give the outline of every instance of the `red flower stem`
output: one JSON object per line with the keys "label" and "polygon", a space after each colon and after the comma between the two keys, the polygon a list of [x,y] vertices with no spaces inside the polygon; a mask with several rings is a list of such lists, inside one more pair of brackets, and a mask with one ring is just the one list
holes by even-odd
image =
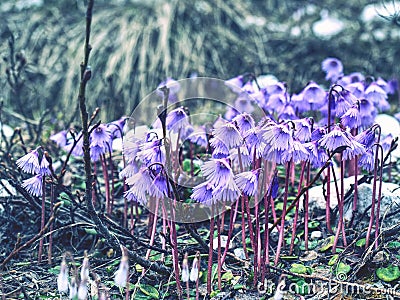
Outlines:
{"label": "red flower stem", "polygon": [[[217,266],[218,284],[218,289],[220,290],[222,289],[221,272],[222,267],[221,260],[221,223],[220,225],[221,219],[219,215],[217,218],[217,242],[218,240],[217,251],[218,255],[217,260]],[[227,244],[225,248],[229,248],[229,244]],[[217,210],[217,214],[218,216],[218,212]]]}
{"label": "red flower stem", "polygon": [[[208,264],[207,275],[207,294],[210,295],[211,293],[212,286],[211,279],[212,274],[213,258],[213,246],[214,226],[214,217],[212,217],[210,221],[210,225],[209,242]],[[214,216],[214,205],[212,205],[212,214],[210,215]]]}
{"label": "red flower stem", "polygon": [[[297,224],[299,211],[299,205],[300,201],[299,200],[296,204],[292,230],[292,234],[290,246],[289,255],[292,255],[294,247],[294,243],[295,241]],[[298,192],[297,196],[299,195],[303,183],[304,175],[305,170],[306,162],[302,162],[301,165],[301,170],[299,182],[298,187]]]}
{"label": "red flower stem", "polygon": [[114,179],[114,166],[112,158],[112,151],[110,145],[107,144],[109,152],[109,163],[111,187],[110,198],[111,196],[110,203],[110,213],[112,212],[114,204],[114,192],[115,188]]}
{"label": "red flower stem", "polygon": [[[53,238],[52,231],[54,226],[52,221],[49,228],[49,235],[48,254],[48,264],[50,265],[52,262],[52,250]],[[54,212],[54,207],[53,209],[55,195],[54,190],[54,186],[52,183],[50,186],[50,216],[52,216]]]}
{"label": "red flower stem", "polygon": [[105,189],[106,207],[106,213],[109,215],[111,215],[110,195],[109,179],[108,176],[107,167],[104,154],[103,156],[102,154],[100,157],[102,168],[105,185]]}
{"label": "red flower stem", "polygon": [[[379,164],[378,156],[378,152],[377,148],[375,152],[374,162],[374,166],[373,187],[371,204],[371,208],[370,219],[366,237],[366,242],[365,249],[368,249],[370,236],[372,229],[374,219],[375,215],[376,194],[377,171]],[[375,146],[378,147],[377,145],[379,145],[380,141],[381,129],[379,125],[375,124],[373,129],[378,131],[378,136],[377,143],[375,143]]]}
{"label": "red flower stem", "polygon": [[[309,230],[308,226],[309,214],[309,195],[308,188],[305,193],[304,202],[304,221],[305,227],[304,231],[305,239],[305,250],[308,251],[308,234]],[[310,163],[308,160],[307,165],[306,185],[307,186],[308,186],[310,181]]]}
{"label": "red flower stem", "polygon": [[288,196],[289,178],[289,174],[292,161],[289,161],[286,165],[285,187],[282,212],[281,219],[281,225],[279,231],[279,237],[278,242],[275,259],[274,262],[275,266],[278,264],[282,246],[283,244],[285,225],[284,227],[286,213],[286,209]]}
{"label": "red flower stem", "polygon": [[245,208],[244,210],[245,203],[244,205],[245,199],[244,201],[244,196],[241,196],[241,224],[242,228],[241,232],[242,238],[242,244],[246,259],[250,259],[249,258],[246,245],[246,239],[245,222]]}
{"label": "red flower stem", "polygon": [[[41,223],[40,230],[42,231],[45,225],[45,184],[45,176],[43,176],[42,181],[42,193],[41,212]],[[43,245],[44,241],[42,237],[39,242],[38,257],[38,263],[41,263],[42,259],[42,257]]]}
{"label": "red flower stem", "polygon": [[[91,193],[92,195],[92,199],[93,207],[97,206],[96,205],[96,180],[93,180],[92,185],[92,189]],[[93,177],[96,178],[97,170],[97,165],[94,161],[93,166]]]}
{"label": "red flower stem", "polygon": [[[238,210],[238,205],[240,201],[238,198],[236,201],[235,207],[232,207],[230,213],[229,223],[229,227],[227,239],[227,243],[229,246],[232,236],[233,232],[233,228],[235,223]],[[222,266],[224,262],[228,251],[228,247],[225,247],[222,257],[221,262]]]}
{"label": "red flower stem", "polygon": [[263,258],[262,263],[262,267],[261,282],[263,286],[265,284],[264,283],[266,275],[266,269],[267,271],[266,265],[270,265],[269,256],[269,232],[268,228],[269,210],[269,205],[272,197],[270,196],[270,192],[267,193],[269,194],[264,196],[265,219],[264,238]]}
{"label": "red flower stem", "polygon": [[379,226],[381,197],[382,195],[382,183],[383,177],[382,179],[383,171],[383,161],[384,163],[383,156],[383,149],[381,145],[380,144],[376,144],[377,147],[380,151],[380,161],[381,165],[380,166],[379,185],[377,202],[375,230],[375,247],[377,250],[378,246]]}
{"label": "red flower stem", "polygon": [[[342,233],[343,243],[345,247],[347,245],[345,233],[344,222],[343,209],[344,211],[344,165],[343,156],[341,153],[340,168],[341,177],[340,182],[340,196],[337,192],[338,198],[338,204],[339,218],[335,236],[332,248],[332,253],[336,253],[336,249],[340,233]],[[335,177],[335,182],[337,182],[336,178]]]}

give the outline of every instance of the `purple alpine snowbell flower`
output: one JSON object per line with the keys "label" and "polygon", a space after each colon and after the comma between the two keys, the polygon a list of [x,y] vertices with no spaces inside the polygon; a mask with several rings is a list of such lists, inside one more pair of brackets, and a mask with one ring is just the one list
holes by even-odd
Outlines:
{"label": "purple alpine snowbell flower", "polygon": [[335,109],[336,117],[340,117],[348,111],[353,105],[357,103],[357,98],[353,95],[347,90],[341,90],[338,95],[335,96]]}
{"label": "purple alpine snowbell flower", "polygon": [[209,206],[214,202],[213,197],[213,195],[214,185],[208,181],[205,182],[200,184],[194,187],[191,195],[191,199],[203,204]]}
{"label": "purple alpine snowbell flower", "polygon": [[56,143],[58,147],[62,148],[66,146],[67,142],[67,133],[66,129],[55,134],[50,136],[50,140],[54,141]]}
{"label": "purple alpine snowbell flower", "polygon": [[280,150],[289,150],[290,147],[293,142],[292,134],[290,128],[289,130],[288,124],[278,124],[280,125],[275,125],[267,127],[266,127],[264,132],[262,136],[265,144],[270,145],[270,149],[273,150],[275,149]]}
{"label": "purple alpine snowbell flower", "polygon": [[261,128],[257,126],[247,131],[244,137],[245,140],[247,145],[251,148],[250,154],[253,158],[255,150],[256,158],[260,158],[264,152],[266,146],[264,142],[263,141]]}
{"label": "purple alpine snowbell flower", "polygon": [[371,149],[367,149],[364,154],[361,155],[358,161],[358,166],[367,171],[371,172],[374,168],[374,152],[373,148],[369,148]]}
{"label": "purple alpine snowbell flower", "polygon": [[376,105],[377,105],[381,102],[387,99],[387,94],[376,82],[372,82],[365,90],[364,97],[369,100]]}
{"label": "purple alpine snowbell flower", "polygon": [[298,119],[297,114],[296,116],[295,110],[292,105],[288,104],[286,104],[280,111],[278,117],[279,120],[294,120]]}
{"label": "purple alpine snowbell flower", "polygon": [[166,118],[166,125],[168,130],[171,130],[176,133],[186,128],[189,124],[189,118],[183,107],[179,107],[169,112]]}
{"label": "purple alpine snowbell flower", "polygon": [[[70,141],[68,142],[64,148],[64,149],[66,152],[70,152],[72,150],[71,154],[76,157],[82,157],[83,155],[83,139],[82,132],[81,132],[75,137],[77,141],[77,142],[74,148],[73,145],[74,147],[74,142]],[[73,147],[73,150],[72,148]]]}
{"label": "purple alpine snowbell flower", "polygon": [[210,139],[210,144],[212,147],[213,148],[212,157],[217,159],[221,158],[227,158],[230,152],[226,145],[221,139],[215,137]]}
{"label": "purple alpine snowbell flower", "polygon": [[359,103],[360,105],[359,112],[360,110],[361,123],[361,127],[365,128],[373,124],[374,122],[375,116],[377,115],[377,111],[373,104],[372,104],[370,100],[366,99],[360,99]]}
{"label": "purple alpine snowbell flower", "polygon": [[43,154],[39,169],[39,171],[38,173],[43,176],[50,176],[51,174],[51,172],[49,168],[50,164],[46,158],[45,154],[44,156]]}
{"label": "purple alpine snowbell flower", "polygon": [[243,143],[243,139],[240,133],[236,127],[234,123],[227,123],[213,130],[213,134],[215,138],[217,138],[224,144],[225,144],[228,149],[234,148],[239,146]]}
{"label": "purple alpine snowbell flower", "polygon": [[364,85],[362,82],[356,82],[349,84],[344,87],[353,95],[357,98],[359,99],[364,97],[365,86]]}
{"label": "purple alpine snowbell flower", "polygon": [[127,178],[125,182],[131,187],[127,192],[123,193],[127,200],[137,202],[143,205],[147,204],[147,199],[146,194],[148,194],[151,189],[153,181],[151,177],[148,168],[142,167],[138,172],[131,177]]}
{"label": "purple alpine snowbell flower", "polygon": [[372,148],[374,143],[375,143],[375,132],[373,128],[368,128],[360,133],[354,137],[355,141],[356,141],[362,144],[367,149],[368,149]]}
{"label": "purple alpine snowbell flower", "polygon": [[314,82],[310,82],[303,90],[301,93],[302,93],[303,97],[310,105],[312,109],[317,109],[321,107],[326,103],[327,97],[326,93],[319,85]]}
{"label": "purple alpine snowbell flower", "polygon": [[218,184],[220,185],[215,185],[215,189],[212,191],[213,199],[215,199],[215,201],[224,201],[229,202],[227,201],[233,202],[237,200],[241,193],[234,180],[234,176],[232,172],[231,171],[225,182]]}
{"label": "purple alpine snowbell flower", "polygon": [[127,161],[127,163],[131,163],[135,161],[137,159],[137,155],[140,150],[141,141],[140,140],[135,138],[130,137],[124,139],[122,148],[122,152],[124,156]]}
{"label": "purple alpine snowbell flower", "polygon": [[[364,146],[360,143],[352,139],[352,148],[346,148],[343,152],[343,160],[350,160],[357,156],[364,154],[365,152],[366,151]],[[350,134],[347,135],[350,136]]]}
{"label": "purple alpine snowbell flower", "polygon": [[243,75],[239,75],[239,76],[226,80],[225,83],[228,87],[232,87],[236,90],[237,87],[242,88],[244,83],[244,79]]}
{"label": "purple alpine snowbell flower", "polygon": [[[232,149],[228,152],[230,153],[228,157],[232,162],[232,164],[236,166],[240,166],[240,163],[242,163],[242,166],[250,166],[253,160],[253,156],[250,153],[248,149],[247,145],[243,145],[237,149]],[[239,160],[239,156],[238,152],[240,152],[240,158]]]}
{"label": "purple alpine snowbell flower", "polygon": [[244,95],[244,93],[241,93],[235,101],[234,106],[235,110],[240,113],[251,113],[254,111],[254,107],[253,107],[251,98],[248,95]]}
{"label": "purple alpine snowbell flower", "polygon": [[319,145],[330,151],[334,151],[336,149],[340,147],[346,146],[352,148],[352,142],[339,126],[335,125],[331,131],[322,137],[319,141]]}
{"label": "purple alpine snowbell flower", "polygon": [[204,126],[201,126],[193,131],[189,136],[188,138],[191,142],[203,147],[207,148],[208,146],[208,140],[206,130]]}
{"label": "purple alpine snowbell flower", "polygon": [[250,196],[254,196],[254,195],[258,189],[259,176],[261,172],[261,169],[256,169],[258,170],[254,170],[237,174],[234,178],[235,182],[238,187],[245,195]]}
{"label": "purple alpine snowbell flower", "polygon": [[304,119],[295,120],[293,121],[295,125],[294,137],[301,142],[307,142],[311,140],[311,133],[312,119],[308,118],[302,118]]}
{"label": "purple alpine snowbell flower", "polygon": [[286,93],[283,93],[279,94],[273,94],[269,96],[266,106],[267,111],[271,113],[280,111],[287,103],[287,97]]}
{"label": "purple alpine snowbell flower", "polygon": [[[309,153],[301,142],[296,140],[293,140],[292,146],[290,150],[290,151],[287,152],[288,158],[292,159],[295,164],[308,160],[309,154]],[[290,160],[288,159],[287,159],[288,161]]]}
{"label": "purple alpine snowbell flower", "polygon": [[134,162],[130,162],[126,164],[125,168],[122,169],[119,173],[119,178],[122,179],[131,177],[137,173],[139,169],[137,164]]}
{"label": "purple alpine snowbell flower", "polygon": [[119,138],[121,138],[121,131],[122,133],[127,120],[130,118],[126,117],[121,117],[121,118],[117,120],[107,124],[107,129],[108,127],[112,139]]}
{"label": "purple alpine snowbell flower", "polygon": [[39,158],[38,148],[34,150],[23,156],[16,161],[17,166],[23,170],[25,172],[31,174],[35,174],[39,173],[40,167],[39,162]]}
{"label": "purple alpine snowbell flower", "polygon": [[353,83],[362,82],[365,80],[365,76],[359,72],[354,72],[350,74],[342,77],[337,82],[339,85],[346,86]]}
{"label": "purple alpine snowbell flower", "polygon": [[325,79],[334,82],[343,75],[343,65],[341,61],[336,58],[328,57],[322,63],[322,69],[326,74],[326,75]]}
{"label": "purple alpine snowbell flower", "polygon": [[359,110],[358,105],[353,105],[352,107],[348,109],[346,113],[341,116],[341,123],[342,125],[351,129],[360,127],[361,123],[361,119]]}
{"label": "purple alpine snowbell flower", "polygon": [[255,123],[253,118],[252,117],[252,116],[245,112],[245,113],[240,114],[238,115],[232,120],[234,124],[235,124],[239,131],[242,135],[249,130],[255,126]]}
{"label": "purple alpine snowbell flower", "polygon": [[305,142],[304,146],[308,151],[309,152],[309,156],[308,158],[313,168],[320,168],[325,164],[328,159],[328,154],[327,156],[326,150],[321,147],[318,146],[318,142],[317,141],[314,141],[306,143]]}
{"label": "purple alpine snowbell flower", "polygon": [[168,184],[169,184],[165,176],[160,171],[155,177],[152,183],[150,190],[150,194],[155,197],[159,199],[161,199],[166,196],[168,196]]}
{"label": "purple alpine snowbell flower", "polygon": [[42,191],[43,185],[43,176],[39,174],[23,181],[22,186],[24,189],[32,195],[37,197],[42,196],[43,189]]}
{"label": "purple alpine snowbell flower", "polygon": [[164,164],[165,162],[165,150],[163,146],[162,145],[162,141],[161,139],[145,143],[141,145],[141,149],[137,154],[137,155],[146,165],[147,166],[151,165],[153,163],[159,163]]}
{"label": "purple alpine snowbell flower", "polygon": [[296,110],[297,112],[301,114],[310,110],[311,110],[310,104],[304,97],[302,93],[298,94],[292,94],[291,98],[290,103]]}
{"label": "purple alpine snowbell flower", "polygon": [[323,127],[316,127],[318,128],[314,129],[311,135],[311,141],[319,141],[326,133],[326,129]]}

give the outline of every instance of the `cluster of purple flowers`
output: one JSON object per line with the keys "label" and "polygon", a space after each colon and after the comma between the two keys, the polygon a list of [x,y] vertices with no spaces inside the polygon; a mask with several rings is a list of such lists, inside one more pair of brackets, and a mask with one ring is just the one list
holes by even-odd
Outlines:
{"label": "cluster of purple flowers", "polygon": [[50,164],[44,153],[39,153],[41,149],[40,147],[31,151],[16,161],[17,166],[25,172],[29,174],[34,174],[34,176],[23,181],[22,185],[28,192],[34,196],[41,196],[43,193],[43,183],[45,176],[51,176]]}
{"label": "cluster of purple flowers", "polygon": [[[105,124],[101,124],[92,129],[90,137],[90,155],[93,162],[95,162],[99,160],[101,156],[107,153],[112,153],[114,140],[122,137],[124,126],[127,118],[123,117],[118,120]],[[51,136],[50,140],[54,141],[59,147],[77,157],[83,156],[83,139],[81,133],[71,135],[66,129]]]}
{"label": "cluster of purple flowers", "polygon": [[[169,112],[165,122],[169,133],[177,135],[182,141],[187,140],[212,152],[211,159],[201,164],[201,174],[206,180],[193,188],[191,199],[208,205],[217,201],[233,202],[241,195],[254,196],[259,187],[260,166],[255,163],[260,159],[278,164],[309,162],[312,167],[319,168],[325,164],[329,154],[340,148],[343,160],[350,160],[357,156],[359,166],[370,172],[373,168],[374,145],[376,138],[374,128],[370,128],[378,112],[389,110],[388,95],[395,93],[397,89],[396,81],[368,78],[360,73],[343,74],[343,64],[337,58],[328,58],[321,64],[332,87],[328,90],[315,82],[310,82],[300,93],[290,95],[285,84],[269,77],[250,78],[246,81],[246,75],[241,75],[225,82],[234,90],[240,88],[234,107],[228,108],[224,118],[218,118],[209,132],[203,127],[195,128],[190,123],[186,109],[179,107]],[[160,133],[161,123],[158,119],[153,125],[153,129],[143,139],[133,138],[125,140],[124,151],[128,164],[122,171],[120,175],[131,188],[125,194],[128,199],[145,204],[148,196],[161,197],[168,194],[168,181],[161,167],[165,162],[165,148]],[[264,110],[265,116],[256,122],[251,115],[256,105]],[[165,82],[171,85],[172,94],[176,94],[179,89],[179,83],[171,79]],[[390,136],[385,143],[390,144]]]}

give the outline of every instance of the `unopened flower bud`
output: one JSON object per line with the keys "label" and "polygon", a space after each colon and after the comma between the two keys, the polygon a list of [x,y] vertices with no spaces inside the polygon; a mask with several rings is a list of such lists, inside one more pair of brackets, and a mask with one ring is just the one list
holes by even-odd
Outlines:
{"label": "unopened flower bud", "polygon": [[76,298],[77,297],[78,289],[76,279],[75,277],[72,277],[71,282],[69,286],[69,298],[72,299]]}
{"label": "unopened flower bud", "polygon": [[85,250],[84,256],[83,263],[82,261],[81,271],[80,275],[81,281],[85,281],[87,282],[89,278],[89,259],[87,255],[87,253]]}
{"label": "unopened flower bud", "polygon": [[190,272],[190,281],[195,282],[198,280],[199,274],[199,261],[196,254],[196,256],[193,261],[192,266],[192,268]]}
{"label": "unopened flower bud", "polygon": [[189,274],[188,259],[188,255],[186,252],[185,254],[182,265],[182,279],[181,277],[182,282],[187,282],[189,279]]}
{"label": "unopened flower bud", "polygon": [[88,295],[88,291],[87,280],[82,280],[84,281],[81,281],[78,289],[77,296],[79,300],[86,300]]}
{"label": "unopened flower bud", "polygon": [[119,287],[125,287],[128,279],[129,273],[129,259],[128,257],[126,248],[122,248],[122,256],[118,270],[116,271],[114,280],[115,284]]}
{"label": "unopened flower bud", "polygon": [[58,290],[60,293],[64,292],[64,293],[68,292],[68,267],[65,260],[65,257],[64,257],[61,263],[60,272],[58,276],[57,281]]}

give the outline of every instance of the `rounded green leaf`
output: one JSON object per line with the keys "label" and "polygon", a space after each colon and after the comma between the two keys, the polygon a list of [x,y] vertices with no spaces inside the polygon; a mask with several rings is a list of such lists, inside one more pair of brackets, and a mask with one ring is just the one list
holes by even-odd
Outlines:
{"label": "rounded green leaf", "polygon": [[293,265],[292,263],[292,266],[290,270],[290,272],[298,274],[306,274],[307,272],[307,267],[301,264],[294,263]]}
{"label": "rounded green leaf", "polygon": [[400,278],[400,270],[398,266],[394,266],[390,264],[388,267],[384,268],[378,268],[376,271],[378,278],[386,282],[390,282]]}

